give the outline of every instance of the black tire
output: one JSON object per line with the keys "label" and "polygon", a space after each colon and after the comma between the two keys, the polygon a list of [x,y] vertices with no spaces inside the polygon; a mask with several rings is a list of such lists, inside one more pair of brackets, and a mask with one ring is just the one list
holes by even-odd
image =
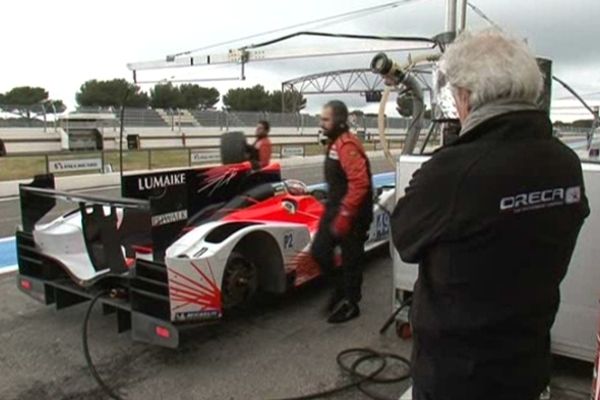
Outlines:
{"label": "black tire", "polygon": [[256,266],[239,252],[233,251],[230,255],[227,261],[223,277],[221,291],[223,309],[226,311],[248,307],[255,301],[258,290],[259,282],[258,271]]}
{"label": "black tire", "polygon": [[222,135],[220,144],[221,160],[223,164],[233,164],[243,162],[248,160],[248,145],[244,133],[237,131],[232,132],[227,132]]}

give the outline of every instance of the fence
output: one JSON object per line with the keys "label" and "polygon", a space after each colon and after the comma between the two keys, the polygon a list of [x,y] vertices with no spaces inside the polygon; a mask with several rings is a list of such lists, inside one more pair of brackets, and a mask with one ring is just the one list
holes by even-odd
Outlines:
{"label": "fence", "polygon": [[[27,154],[7,155],[0,158],[0,181],[23,179],[29,179],[35,175],[53,173],[58,176],[77,175],[96,173],[118,172],[120,164],[119,150],[105,150],[103,151],[62,152],[53,152],[42,154]],[[194,146],[186,147],[133,150],[123,150],[123,171],[149,170],[220,163],[220,150],[218,146]],[[273,145],[273,158],[304,157],[323,154],[323,146],[317,143],[296,142]],[[392,148],[401,148],[404,139],[398,138],[388,138],[388,145]],[[380,150],[381,146],[377,141],[365,142],[365,149],[370,150]]]}

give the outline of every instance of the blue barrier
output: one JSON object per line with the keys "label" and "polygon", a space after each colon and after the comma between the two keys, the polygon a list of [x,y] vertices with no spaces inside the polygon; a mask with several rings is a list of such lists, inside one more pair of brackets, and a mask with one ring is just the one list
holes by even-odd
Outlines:
{"label": "blue barrier", "polygon": [[13,270],[17,263],[16,248],[16,241],[14,237],[4,238],[0,239],[0,273],[8,271]]}

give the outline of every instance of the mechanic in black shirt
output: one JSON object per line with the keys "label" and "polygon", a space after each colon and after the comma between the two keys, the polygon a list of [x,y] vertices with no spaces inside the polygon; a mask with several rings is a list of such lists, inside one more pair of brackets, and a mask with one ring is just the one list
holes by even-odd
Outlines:
{"label": "mechanic in black shirt", "polygon": [[[328,323],[342,323],[359,316],[360,312],[358,304],[361,299],[362,273],[365,243],[368,237],[367,232],[372,220],[373,206],[373,192],[369,160],[361,143],[356,136],[349,131],[347,122],[348,112],[346,105],[340,101],[332,101],[324,105],[321,116],[321,127],[327,139],[327,149],[325,158],[324,173],[328,189],[326,208],[312,246],[311,253],[325,275],[333,278],[335,287],[327,308],[330,314],[328,318]],[[334,250],[339,246],[341,250],[341,271],[334,268],[335,262]]]}
{"label": "mechanic in black shirt", "polygon": [[413,400],[534,400],[546,388],[550,378],[550,332],[560,301],[559,286],[566,273],[580,229],[589,212],[580,163],[577,155],[552,135],[552,126],[547,114],[536,107],[543,79],[535,60],[523,42],[493,30],[475,34],[465,34],[449,47],[440,62],[441,71],[452,88],[462,127],[459,138],[441,149],[413,175],[404,197],[399,200],[392,217],[393,242],[404,262],[419,263],[419,277],[415,285],[411,317],[414,338],[413,359]]}

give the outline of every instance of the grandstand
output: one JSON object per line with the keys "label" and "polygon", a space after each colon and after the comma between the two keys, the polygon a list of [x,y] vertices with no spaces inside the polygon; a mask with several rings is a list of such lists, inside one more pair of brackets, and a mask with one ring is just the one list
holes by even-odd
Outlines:
{"label": "grandstand", "polygon": [[[268,120],[273,127],[290,128],[315,128],[319,126],[319,117],[314,115],[298,113],[252,112],[238,112],[194,109],[190,110],[183,109],[125,108],[124,123],[126,127],[172,128],[197,127],[217,128],[221,129],[229,127],[254,127],[259,120]],[[16,118],[4,119],[0,118],[0,127],[44,127],[44,122],[41,118],[34,119]],[[120,110],[113,108],[102,108],[80,107],[73,114],[86,113],[113,114],[118,121]],[[377,129],[377,116],[370,115],[357,117],[355,125],[359,128]],[[391,117],[386,120],[388,128],[405,129],[408,125],[408,120],[404,118]]]}
{"label": "grandstand", "polygon": [[124,115],[124,122],[125,126],[133,126],[156,127],[166,127],[170,126],[161,116],[157,110],[151,109],[127,108],[126,107]]}

